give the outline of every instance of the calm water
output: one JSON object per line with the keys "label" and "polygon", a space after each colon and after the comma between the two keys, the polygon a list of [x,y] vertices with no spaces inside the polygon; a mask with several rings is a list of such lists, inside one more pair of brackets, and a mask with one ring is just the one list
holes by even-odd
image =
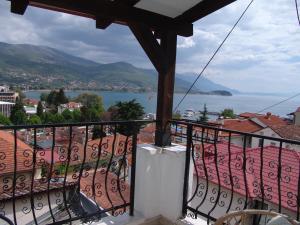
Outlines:
{"label": "calm water", "polygon": [[[247,95],[221,96],[199,95],[188,95],[184,102],[181,105],[179,109],[182,112],[187,109],[191,108],[195,110],[202,110],[205,103],[209,111],[218,112],[226,108],[230,108],[234,109],[235,113],[250,112],[256,112],[266,107],[276,103],[282,100],[287,98],[287,96],[269,96]],[[105,92],[95,91],[95,93],[103,97],[104,105],[106,109],[117,101],[126,101],[134,99],[134,98],[145,107],[145,112],[155,112],[156,106],[156,93],[129,93],[109,92]],[[300,106],[300,96],[277,106],[269,110],[274,114],[285,116],[287,114],[296,110],[296,108]],[[41,91],[30,91],[25,93],[28,98],[39,99]],[[67,96],[73,98],[86,91],[66,91]],[[183,95],[184,94],[175,94],[174,99],[174,107],[179,102]]]}

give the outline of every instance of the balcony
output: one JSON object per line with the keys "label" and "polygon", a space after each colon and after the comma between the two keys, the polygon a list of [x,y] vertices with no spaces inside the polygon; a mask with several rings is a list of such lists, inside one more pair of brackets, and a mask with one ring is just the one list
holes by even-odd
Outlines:
{"label": "balcony", "polygon": [[[269,210],[283,214],[299,222],[300,164],[299,152],[300,142],[269,137],[221,129],[217,127],[177,121],[170,121],[172,146],[166,147],[157,147],[144,141],[145,131],[154,126],[150,121],[130,121],[126,122],[105,122],[95,123],[0,127],[0,224],[97,224],[212,224],[219,218],[231,212],[249,209]],[[266,224],[270,220],[269,216],[258,216],[252,215],[246,224]],[[226,224],[241,224],[241,219],[236,219]]]}

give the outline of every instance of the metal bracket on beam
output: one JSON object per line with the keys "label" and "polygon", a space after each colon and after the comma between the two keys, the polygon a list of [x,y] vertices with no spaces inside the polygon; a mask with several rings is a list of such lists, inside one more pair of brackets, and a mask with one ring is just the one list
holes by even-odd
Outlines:
{"label": "metal bracket on beam", "polygon": [[24,14],[26,10],[28,5],[29,5],[29,0],[11,0],[11,12],[17,14],[22,15]]}

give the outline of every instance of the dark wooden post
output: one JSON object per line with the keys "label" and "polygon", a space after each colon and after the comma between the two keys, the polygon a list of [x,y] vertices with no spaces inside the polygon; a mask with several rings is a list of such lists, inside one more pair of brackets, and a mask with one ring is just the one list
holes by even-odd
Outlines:
{"label": "dark wooden post", "polygon": [[158,82],[157,99],[157,109],[156,113],[157,117],[156,129],[155,138],[155,146],[167,146],[171,144],[171,133],[170,126],[168,122],[172,119],[173,103],[174,87],[175,77],[176,59],[177,39],[177,35],[171,32],[167,32],[161,35],[161,48],[165,54],[166,64],[166,70],[159,72]]}
{"label": "dark wooden post", "polygon": [[128,24],[131,30],[137,39],[158,72],[157,104],[157,112],[156,110],[157,119],[155,137],[155,145],[160,146],[169,146],[171,143],[171,137],[170,135],[171,131],[170,126],[168,122],[172,119],[173,97],[174,91],[175,73],[176,61],[177,39],[177,34],[174,32],[168,30],[164,30],[159,33],[160,43],[157,40],[150,28],[142,24],[132,23]]}

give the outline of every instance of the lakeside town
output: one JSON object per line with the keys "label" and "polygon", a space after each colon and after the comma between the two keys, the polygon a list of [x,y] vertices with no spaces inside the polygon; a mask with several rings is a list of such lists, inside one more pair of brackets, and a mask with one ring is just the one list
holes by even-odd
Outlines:
{"label": "lakeside town", "polygon": [[300,0],[288,2],[280,0],[269,1],[205,0],[109,0],[91,1],[69,0],[9,0],[0,3],[0,225],[257,225],[300,225],[300,101],[299,84]]}
{"label": "lakeside town", "polygon": [[[27,214],[34,209],[24,208],[31,201],[35,204],[48,205],[53,212],[49,213],[48,207],[42,207],[36,214],[40,224],[45,224],[54,219],[66,219],[70,213],[76,216],[80,210],[86,212],[86,207],[90,207],[89,214],[98,211],[97,207],[106,208],[128,202],[130,198],[130,172],[132,164],[132,146],[135,133],[132,125],[127,126],[107,123],[104,121],[137,120],[145,120],[145,124],[137,126],[137,143],[142,145],[155,143],[155,114],[145,114],[141,105],[133,100],[128,102],[118,102],[105,111],[102,104],[102,99],[98,95],[83,93],[71,101],[65,96],[63,89],[57,90],[42,94],[40,101],[26,98],[21,91],[13,91],[4,85],[0,87],[0,123],[5,126],[14,125],[22,126],[17,130],[0,130],[1,182],[1,190],[0,197],[2,204],[0,210],[12,219],[13,212],[7,214],[13,203],[22,208],[20,214],[21,218],[29,224],[33,218]],[[218,148],[218,157],[223,162],[231,162],[227,151],[231,151],[233,163],[238,163],[243,154],[246,154],[251,166],[245,173],[253,174],[255,182],[261,183],[259,161],[263,159],[260,155],[263,148],[266,167],[264,172],[272,173],[278,168],[273,165],[281,156],[282,176],[287,181],[282,183],[286,195],[291,196],[281,203],[275,197],[274,190],[267,194],[273,196],[265,200],[269,207],[276,207],[282,203],[288,214],[293,215],[296,210],[292,203],[297,191],[294,186],[286,187],[291,182],[296,182],[298,178],[297,166],[300,162],[300,145],[286,140],[300,141],[300,108],[296,109],[284,118],[274,115],[270,112],[263,114],[247,112],[235,115],[232,109],[225,109],[219,113],[217,120],[209,120],[206,105],[203,110],[197,113],[190,109],[186,110],[183,115],[177,113],[173,114],[174,122],[171,126],[172,136],[172,142],[182,146],[186,145],[188,137],[188,122],[196,124],[193,130],[194,144],[195,151],[199,151],[195,156],[196,167],[194,185],[198,186],[206,180],[208,175],[210,184],[220,185],[225,193],[234,191],[232,208],[242,207],[239,199],[249,196],[258,196],[254,189],[248,189],[249,193],[245,193],[241,187],[245,184],[242,178],[238,167],[233,167],[231,173],[236,180],[228,183],[225,178],[218,181],[215,167],[214,152]],[[264,180],[264,185],[270,186],[277,177],[273,175]],[[218,173],[227,174],[229,169],[220,167]],[[100,125],[83,125],[88,122],[100,122]],[[97,186],[96,182],[109,183],[109,186]],[[292,159],[298,161],[290,164],[290,160],[293,155],[298,157]],[[196,197],[191,204],[195,204],[202,198]],[[211,203],[207,203],[202,210],[206,211]],[[90,201],[90,197],[96,203],[96,207]],[[121,183],[116,181],[123,176]],[[50,197],[45,194],[46,191],[50,192]],[[14,179],[17,186],[13,189]],[[54,124],[66,124],[58,127]],[[73,123],[81,125],[68,126]],[[76,202],[80,201],[80,208]],[[118,192],[112,191],[121,188]],[[200,154],[205,154],[203,159]],[[18,165],[14,169],[13,164]],[[202,163],[207,164],[204,168]],[[208,191],[214,193],[213,189]],[[98,194],[104,192],[108,194]],[[47,216],[42,215],[47,212]]]}

